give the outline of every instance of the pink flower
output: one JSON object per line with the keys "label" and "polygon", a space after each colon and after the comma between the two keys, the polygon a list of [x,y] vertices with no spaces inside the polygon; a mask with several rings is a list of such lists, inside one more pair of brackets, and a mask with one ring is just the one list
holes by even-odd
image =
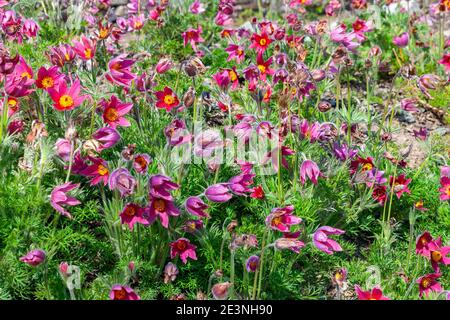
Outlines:
{"label": "pink flower", "polygon": [[449,265],[450,263],[450,257],[446,256],[449,255],[450,251],[450,246],[447,246],[443,247],[439,238],[437,241],[432,241],[428,244],[428,248],[430,253],[429,257],[431,261],[432,266],[436,273],[440,273],[439,264]]}
{"label": "pink flower", "polygon": [[184,120],[179,119],[175,119],[164,129],[164,133],[168,141],[169,145],[174,146],[181,145],[190,142],[192,136],[187,129]]}
{"label": "pink flower", "polygon": [[155,92],[155,95],[158,100],[156,103],[156,107],[161,109],[163,108],[167,110],[168,112],[179,105],[180,103],[178,98],[175,92],[170,88],[166,86],[167,87],[164,87],[163,91],[159,91]]}
{"label": "pink flower", "polygon": [[440,183],[441,187],[439,190],[440,194],[440,199],[441,201],[445,201],[450,199],[450,178],[446,176],[442,176],[440,179]]}
{"label": "pink flower", "polygon": [[323,177],[323,175],[315,162],[311,160],[305,160],[302,164],[300,169],[300,173],[301,183],[305,184],[307,176],[312,182],[313,182],[313,184],[317,185],[318,181],[318,177]]}
{"label": "pink flower", "polygon": [[417,112],[418,111],[417,106],[417,100],[413,98],[407,98],[401,100],[401,108],[406,111],[415,112]]}
{"label": "pink flower", "polygon": [[34,267],[39,265],[45,261],[46,255],[45,251],[44,251],[40,249],[36,249],[29,252],[24,256],[20,257],[19,260],[30,265]]}
{"label": "pink flower", "polygon": [[113,128],[109,127],[105,127],[98,129],[92,136],[92,137],[101,144],[100,145],[98,149],[99,152],[106,149],[110,148],[117,144],[121,138],[121,137],[117,130]]}
{"label": "pink flower", "polygon": [[54,103],[53,106],[56,110],[61,111],[69,111],[74,109],[83,103],[83,101],[88,97],[85,95],[79,95],[81,88],[79,79],[77,79],[70,88],[67,88],[67,85],[65,81],[59,81],[57,86],[52,87],[47,90]]}
{"label": "pink flower", "polygon": [[164,270],[164,283],[166,283],[173,282],[176,278],[179,272],[179,271],[176,265],[171,262],[168,262]]}
{"label": "pink flower", "polygon": [[404,32],[398,36],[396,36],[393,38],[393,42],[397,47],[402,48],[406,47],[408,44],[409,40],[409,36],[408,32]]}
{"label": "pink flower", "polygon": [[187,199],[185,203],[185,207],[188,212],[195,216],[209,218],[209,215],[205,210],[209,208],[209,206],[202,201],[199,197],[193,196]]}
{"label": "pink flower", "polygon": [[30,19],[26,19],[24,23],[22,29],[22,33],[29,38],[33,38],[37,36],[37,32],[39,31],[39,27],[37,23],[34,20]]}
{"label": "pink flower", "polygon": [[109,178],[109,171],[107,162],[104,159],[100,158],[92,158],[91,156],[90,160],[93,164],[89,165],[80,172],[82,176],[83,175],[88,177],[92,177],[90,181],[90,185],[92,186],[97,184],[103,181],[103,185],[106,186],[108,182]]}
{"label": "pink flower", "polygon": [[212,294],[215,300],[223,300],[227,299],[229,294],[229,290],[232,286],[232,284],[231,283],[227,281],[228,282],[218,283],[212,286],[211,291]]}
{"label": "pink flower", "polygon": [[262,52],[258,52],[257,58],[256,60],[257,66],[260,72],[260,76],[259,76],[262,81],[266,81],[266,76],[268,75],[272,76],[274,74],[274,70],[270,68],[270,66],[272,63],[273,57],[271,57],[266,61],[264,61],[263,57]]}
{"label": "pink flower", "polygon": [[159,175],[154,175],[150,177],[149,184],[149,192],[152,197],[160,198],[164,199],[168,201],[172,201],[173,199],[171,193],[171,191],[178,189],[180,186],[174,182],[172,182],[170,178],[164,175],[158,174]]}
{"label": "pink flower", "polygon": [[139,30],[143,28],[145,22],[145,18],[144,14],[141,14],[137,15],[131,15],[128,19],[128,25],[130,30]]}
{"label": "pink flower", "polygon": [[170,253],[171,259],[173,259],[177,256],[179,255],[183,263],[186,264],[187,262],[187,258],[189,258],[193,260],[197,260],[196,251],[196,246],[191,244],[189,240],[185,238],[179,238],[179,239],[175,241],[170,243]]}
{"label": "pink flower", "polygon": [[426,231],[416,239],[416,253],[425,257],[429,257],[430,253],[428,245],[433,241],[431,234],[427,231]]}
{"label": "pink flower", "polygon": [[355,285],[355,290],[358,296],[358,300],[391,300],[387,297],[383,296],[383,294],[380,288],[376,287],[371,290],[367,291],[363,291],[358,285]]}
{"label": "pink flower", "polygon": [[419,297],[422,297],[424,293],[428,298],[430,290],[431,291],[438,292],[442,292],[442,288],[440,284],[436,279],[440,278],[440,274],[433,273],[435,274],[428,274],[421,277],[416,281],[419,285]]}
{"label": "pink flower", "polygon": [[252,192],[251,188],[248,187],[252,184],[253,184],[253,179],[255,176],[255,174],[241,174],[239,175],[231,178],[228,182],[228,187],[231,191],[237,195],[243,195],[246,193]]}
{"label": "pink flower", "polygon": [[228,54],[229,55],[227,59],[227,61],[230,61],[235,60],[237,64],[240,64],[245,58],[244,48],[241,46],[234,44],[229,44],[229,45],[225,50]]}
{"label": "pink flower", "polygon": [[294,210],[294,206],[290,205],[282,208],[276,208],[272,209],[271,213],[267,216],[266,221],[266,225],[270,227],[273,230],[277,230],[283,232],[289,232],[292,225],[297,225],[301,223],[302,219],[294,215],[293,214]]}
{"label": "pink flower", "polygon": [[445,69],[446,72],[450,72],[450,54],[444,54],[441,60],[438,61],[438,63],[443,65]]}
{"label": "pink flower", "polygon": [[345,233],[345,231],[331,227],[327,226],[322,226],[315,231],[313,235],[313,242],[316,247],[320,250],[327,254],[332,254],[335,252],[342,251],[341,246],[334,240],[327,237],[330,235],[340,235]]}
{"label": "pink flower", "polygon": [[73,206],[80,204],[81,202],[75,198],[68,196],[67,193],[76,188],[79,187],[79,184],[72,184],[70,181],[61,185],[57,186],[52,190],[50,198],[50,203],[53,208],[57,211],[64,216],[68,217],[69,219],[73,219],[70,213],[62,207],[62,205]]}
{"label": "pink flower", "polygon": [[168,71],[172,68],[174,64],[173,63],[170,59],[166,58],[163,58],[159,60],[155,68],[155,69],[157,73],[162,74]]}
{"label": "pink flower", "polygon": [[303,242],[297,239],[293,238],[288,238],[284,237],[276,240],[274,244],[276,249],[281,250],[288,249],[296,253],[299,253],[301,248],[302,248],[306,245]]}
{"label": "pink flower", "polygon": [[164,199],[165,198],[160,198],[152,197],[151,202],[148,209],[149,214],[148,218],[150,223],[153,223],[157,218],[160,220],[161,224],[164,228],[168,228],[169,222],[169,216],[178,216],[180,213],[178,208],[174,205],[173,201]]}
{"label": "pink flower", "polygon": [[128,203],[124,208],[120,214],[121,223],[123,224],[127,224],[129,226],[130,230],[133,230],[134,224],[139,223],[145,225],[149,225],[150,222],[144,217],[145,210],[139,206],[133,203]]}
{"label": "pink flower", "polygon": [[269,37],[264,31],[260,35],[255,33],[252,35],[251,40],[252,42],[249,48],[254,48],[256,51],[261,53],[265,51],[268,47],[272,41]]}
{"label": "pink flower", "polygon": [[64,81],[64,74],[60,73],[59,70],[58,66],[53,66],[48,69],[44,68],[46,67],[41,67],[38,71],[37,77],[36,84],[37,87],[45,90],[48,90],[55,87],[59,87],[60,82]]}
{"label": "pink flower", "polygon": [[133,103],[124,103],[118,99],[114,94],[109,100],[102,99],[99,104],[103,109],[103,121],[109,125],[110,127],[115,128],[118,126],[129,127],[131,123],[124,117],[133,107]]}
{"label": "pink flower", "polygon": [[112,83],[123,86],[127,88],[131,86],[131,82],[137,78],[136,74],[132,73],[131,70],[132,65],[136,62],[132,59],[126,59],[126,54],[122,54],[110,60],[108,64],[108,73],[106,73],[106,79]]}
{"label": "pink flower", "polygon": [[200,14],[206,11],[205,6],[198,0],[196,0],[190,5],[189,10],[190,12],[194,14]]}
{"label": "pink flower", "polygon": [[182,33],[183,41],[184,46],[186,47],[187,43],[189,43],[194,51],[198,51],[197,50],[196,44],[199,43],[204,42],[204,40],[201,36],[202,31],[202,27],[199,25],[196,29],[190,28],[184,32]]}
{"label": "pink flower", "polygon": [[95,56],[96,48],[96,41],[88,38],[84,36],[82,36],[80,41],[74,40],[73,43],[73,48],[78,55],[81,59],[86,61],[91,59]]}
{"label": "pink flower", "polygon": [[56,153],[63,161],[68,162],[70,159],[71,152],[73,152],[73,149],[70,141],[66,139],[62,139],[60,138],[56,141],[55,145]]}
{"label": "pink flower", "polygon": [[224,184],[216,184],[207,188],[205,192],[205,197],[206,195],[207,199],[213,202],[217,202],[222,203],[229,201],[232,197],[232,195]]}
{"label": "pink flower", "polygon": [[109,177],[108,183],[110,190],[118,190],[121,196],[121,197],[125,197],[129,196],[133,193],[136,186],[136,181],[134,177],[129,173],[128,169],[124,168],[119,168],[112,172]]}
{"label": "pink flower", "polygon": [[112,286],[109,296],[111,300],[141,300],[140,296],[135,293],[130,287],[117,284]]}

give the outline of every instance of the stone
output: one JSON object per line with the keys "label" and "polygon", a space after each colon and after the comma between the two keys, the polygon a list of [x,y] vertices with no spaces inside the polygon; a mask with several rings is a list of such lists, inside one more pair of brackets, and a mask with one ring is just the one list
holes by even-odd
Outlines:
{"label": "stone", "polygon": [[116,17],[122,17],[126,15],[128,11],[128,10],[127,6],[119,6],[115,9],[115,13],[114,13]]}
{"label": "stone", "polygon": [[127,5],[129,1],[127,0],[111,0],[110,2],[110,6],[114,7],[117,6],[125,6]]}

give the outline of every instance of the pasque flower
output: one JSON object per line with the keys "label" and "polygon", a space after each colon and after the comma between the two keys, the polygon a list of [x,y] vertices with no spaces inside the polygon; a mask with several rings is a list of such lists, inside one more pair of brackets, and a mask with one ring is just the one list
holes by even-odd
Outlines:
{"label": "pasque flower", "polygon": [[249,272],[256,272],[256,271],[258,268],[260,263],[260,259],[259,256],[253,255],[249,257],[246,262],[246,270]]}
{"label": "pasque flower", "polygon": [[441,188],[439,189],[440,195],[440,199],[441,201],[445,201],[450,199],[450,178],[446,176],[441,176],[440,181]]}
{"label": "pasque flower", "polygon": [[296,253],[299,253],[301,248],[302,248],[306,245],[303,242],[297,239],[293,238],[288,238],[284,237],[276,240],[274,244],[275,248],[279,250],[283,250],[288,249]]}
{"label": "pasque flower", "polygon": [[218,202],[220,203],[229,201],[232,197],[232,195],[229,190],[226,186],[225,184],[216,184],[207,188],[205,192],[205,197],[206,195],[207,199],[213,202]]}
{"label": "pasque flower", "polygon": [[323,175],[315,162],[311,160],[305,160],[302,164],[300,168],[300,175],[301,183],[305,185],[306,179],[307,178],[308,178],[314,183],[312,184],[317,184],[318,182],[318,177],[323,177]]}
{"label": "pasque flower", "polygon": [[70,88],[67,88],[67,85],[65,81],[60,81],[57,86],[52,87],[47,90],[54,103],[53,106],[56,110],[61,111],[69,111],[74,109],[83,103],[83,101],[88,97],[85,95],[79,95],[81,88],[80,82],[77,78]]}
{"label": "pasque flower", "polygon": [[145,209],[141,207],[134,203],[128,203],[124,208],[120,214],[121,223],[123,224],[127,224],[132,231],[134,226],[137,222],[138,223],[145,225],[149,225],[150,222],[146,219],[144,215],[145,213]]}
{"label": "pasque flower", "polygon": [[131,70],[132,65],[136,62],[132,59],[126,59],[126,54],[122,54],[110,60],[108,64],[108,71],[105,76],[107,80],[115,84],[126,87],[126,88],[130,87],[132,81],[137,78],[136,74],[132,73]]}
{"label": "pasque flower", "polygon": [[165,109],[169,112],[180,104],[179,100],[177,96],[172,90],[172,89],[166,86],[167,87],[164,87],[163,91],[159,91],[155,92],[155,95],[158,100],[156,103],[156,107],[161,109]]}
{"label": "pasque flower", "polygon": [[340,235],[345,233],[345,231],[335,228],[327,226],[322,226],[315,231],[313,235],[313,242],[316,247],[320,250],[328,254],[332,254],[335,252],[342,251],[341,246],[334,240],[327,237],[330,235]]}
{"label": "pasque flower", "polygon": [[[429,245],[433,240],[433,239],[431,235],[428,231],[425,231],[424,233],[419,236],[416,240],[416,253],[425,257],[429,257],[430,256]],[[440,239],[435,240],[440,243]]]}
{"label": "pasque flower", "polygon": [[73,43],[73,48],[77,54],[81,59],[86,61],[91,59],[95,56],[96,48],[96,41],[88,38],[86,36],[82,36],[80,40],[82,41],[74,40]]}
{"label": "pasque flower", "polygon": [[439,266],[440,264],[449,265],[450,263],[450,257],[446,257],[450,254],[450,246],[442,246],[440,238],[436,241],[431,241],[428,245],[428,249],[430,253],[429,257],[431,261],[432,266],[436,273],[440,272]]}
{"label": "pasque flower", "polygon": [[398,47],[402,48],[407,46],[409,41],[409,36],[408,32],[405,32],[399,35],[400,36],[395,36],[393,39],[393,43]]}
{"label": "pasque flower", "polygon": [[226,300],[229,294],[229,289],[232,285],[231,283],[227,281],[228,282],[218,283],[212,286],[211,290],[212,296],[213,294],[214,299],[219,300]]}
{"label": "pasque flower", "polygon": [[254,48],[256,51],[260,52],[264,52],[268,47],[271,43],[272,41],[266,33],[262,32],[261,34],[254,33],[251,38],[252,44],[248,47],[250,48]]}
{"label": "pasque flower", "polygon": [[182,34],[183,39],[183,43],[185,47],[189,43],[194,51],[197,51],[196,43],[204,42],[204,40],[201,36],[202,31],[202,27],[199,25],[196,29],[190,28],[184,32]]}
{"label": "pasque flower", "polygon": [[294,215],[293,214],[294,210],[294,206],[290,205],[280,208],[276,208],[272,209],[271,213],[267,216],[266,221],[266,225],[270,227],[273,230],[277,230],[282,232],[286,232],[290,231],[290,227],[301,223],[302,219]]}
{"label": "pasque flower", "polygon": [[117,284],[112,286],[109,296],[111,300],[141,300],[140,296],[135,293],[134,290],[127,286]]}
{"label": "pasque flower", "polygon": [[209,208],[209,206],[203,202],[200,198],[195,196],[191,196],[186,200],[185,205],[186,210],[193,215],[200,217],[204,217],[209,218],[209,215],[205,210]]}
{"label": "pasque flower", "polygon": [[438,63],[443,65],[445,69],[446,72],[450,72],[450,53],[448,54],[444,54],[442,58],[438,61]]}
{"label": "pasque flower", "polygon": [[45,251],[44,251],[40,249],[30,250],[25,256],[20,257],[19,260],[30,265],[34,267],[39,265],[45,261],[46,255]]}
{"label": "pasque flower", "polygon": [[243,195],[252,191],[249,187],[253,183],[253,179],[255,176],[255,174],[241,174],[239,175],[231,178],[228,182],[228,188],[234,193],[238,195]]}
{"label": "pasque flower", "polygon": [[165,267],[164,272],[164,283],[168,284],[167,283],[175,281],[176,278],[179,272],[179,271],[176,265],[171,262],[168,262]]}
{"label": "pasque flower", "polygon": [[152,224],[157,218],[160,220],[161,224],[164,228],[168,228],[169,224],[169,216],[178,216],[180,213],[179,209],[175,205],[172,200],[167,200],[163,198],[151,197],[151,201],[148,210],[148,219]]}
{"label": "pasque flower", "polygon": [[390,176],[390,185],[395,187],[393,191],[396,193],[398,199],[400,199],[403,193],[410,193],[410,190],[408,189],[408,185],[411,181],[411,179],[406,179],[405,175],[403,174],[402,174],[397,177]]}
{"label": "pasque flower", "polygon": [[91,164],[89,165],[80,172],[83,176],[91,177],[90,184],[92,186],[97,184],[103,181],[103,185],[106,186],[108,182],[110,173],[107,162],[104,159],[100,158],[96,158],[90,157]]}
{"label": "pasque flower", "polygon": [[228,54],[229,55],[227,59],[227,61],[230,61],[235,60],[237,64],[239,64],[245,59],[245,55],[244,48],[241,46],[234,44],[229,44],[227,48],[225,50]]}
{"label": "pasque flower", "polygon": [[61,185],[55,187],[52,191],[50,197],[50,203],[53,208],[61,214],[71,219],[72,217],[70,213],[66,209],[61,206],[65,205],[70,206],[74,206],[79,204],[82,202],[73,197],[68,196],[67,193],[76,188],[79,187],[79,184],[75,184],[68,182]]}
{"label": "pasque flower", "polygon": [[110,127],[115,128],[118,126],[129,127],[131,123],[124,117],[133,107],[133,103],[124,103],[118,99],[114,94],[109,100],[102,99],[99,104],[103,111],[102,117],[104,122],[108,124]]}
{"label": "pasque flower", "polygon": [[160,74],[162,74],[166,72],[172,68],[174,64],[170,59],[164,57],[159,60],[155,68],[156,72]]}
{"label": "pasque flower", "polygon": [[152,162],[152,160],[148,154],[137,154],[134,156],[133,163],[133,167],[136,171],[138,173],[142,174],[146,174],[148,169],[148,167]]}
{"label": "pasque flower", "polygon": [[364,291],[357,285],[355,285],[355,290],[357,294],[358,298],[358,300],[390,300],[388,297],[384,296],[381,289],[377,287],[373,288],[372,290]]}
{"label": "pasque flower", "polygon": [[442,292],[442,288],[440,284],[437,280],[437,279],[441,277],[441,274],[434,273],[432,274],[428,274],[421,277],[417,280],[417,282],[419,286],[419,296],[422,297],[424,293],[428,298],[430,291],[438,292]]}
{"label": "pasque flower", "polygon": [[189,11],[194,14],[200,14],[206,11],[204,4],[199,1],[200,0],[195,0],[189,7]]}
{"label": "pasque flower", "polygon": [[121,138],[121,137],[117,130],[111,127],[104,127],[99,129],[91,136],[95,139],[95,140],[99,142],[100,146],[99,146],[97,151],[101,151],[112,147],[118,143]]}
{"label": "pasque flower", "polygon": [[49,68],[41,67],[38,71],[37,77],[36,84],[37,87],[45,90],[48,90],[55,87],[58,87],[61,81],[64,81],[64,74],[60,73],[59,71],[59,67],[57,66],[53,66]]}
{"label": "pasque flower", "polygon": [[173,200],[171,193],[171,191],[178,189],[179,185],[171,180],[170,178],[164,175],[158,174],[150,177],[149,184],[149,192],[152,197],[161,198],[169,201]]}
{"label": "pasque flower", "polygon": [[136,181],[134,177],[129,173],[128,169],[124,168],[119,168],[112,172],[109,177],[108,183],[110,190],[118,190],[122,198],[123,197],[127,197],[133,193],[136,186]]}
{"label": "pasque flower", "polygon": [[63,161],[67,162],[70,160],[70,156],[73,151],[73,148],[70,141],[66,139],[59,138],[56,142],[55,145],[56,153]]}
{"label": "pasque flower", "polygon": [[187,263],[187,259],[189,258],[193,260],[197,260],[196,251],[196,246],[192,244],[191,244],[189,240],[185,238],[179,238],[179,239],[175,241],[170,243],[170,253],[171,259],[173,259],[178,256],[180,256],[180,258],[185,265]]}
{"label": "pasque flower", "polygon": [[190,142],[192,136],[187,129],[185,122],[181,119],[175,119],[164,129],[164,133],[168,141],[169,145],[174,146],[181,145]]}

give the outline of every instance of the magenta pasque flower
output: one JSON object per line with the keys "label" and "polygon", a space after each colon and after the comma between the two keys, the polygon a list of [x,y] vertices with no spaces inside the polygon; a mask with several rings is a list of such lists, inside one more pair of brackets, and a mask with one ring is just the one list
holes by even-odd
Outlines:
{"label": "magenta pasque flower", "polygon": [[175,119],[164,129],[164,133],[168,141],[169,145],[174,146],[181,145],[190,142],[192,136],[187,129],[184,120],[179,119]]}
{"label": "magenta pasque flower", "polygon": [[372,290],[364,291],[357,285],[355,285],[355,290],[357,294],[358,298],[358,300],[390,300],[389,298],[384,296],[381,289],[377,287],[373,288]]}
{"label": "magenta pasque flower", "polygon": [[290,205],[282,208],[276,208],[272,209],[271,213],[267,216],[266,221],[266,225],[270,227],[270,228],[274,230],[278,230],[282,232],[286,232],[290,231],[290,226],[300,224],[302,221],[302,219],[294,215],[293,214],[294,210],[294,206]]}
{"label": "magenta pasque flower", "polygon": [[441,275],[436,273],[432,273],[434,274],[428,274],[421,277],[416,281],[418,283],[419,287],[419,296],[422,297],[424,293],[428,298],[430,291],[438,292],[442,292],[442,287],[438,281],[436,280],[441,277]]}
{"label": "magenta pasque flower", "polygon": [[132,231],[134,226],[137,222],[138,223],[145,225],[149,225],[151,223],[145,218],[144,213],[145,215],[145,210],[141,207],[136,204],[132,203],[128,203],[124,208],[120,214],[121,223],[123,224],[127,224]]}
{"label": "magenta pasque flower", "polygon": [[173,259],[178,256],[180,256],[180,258],[185,265],[187,263],[187,259],[189,258],[193,260],[197,260],[196,251],[196,246],[192,244],[191,244],[189,240],[185,238],[179,238],[179,239],[175,241],[170,243],[170,253],[171,259]]}
{"label": "magenta pasque flower", "polygon": [[110,190],[118,190],[122,198],[123,197],[127,197],[133,193],[136,186],[136,181],[134,177],[129,173],[128,169],[124,168],[119,168],[112,172],[109,177],[108,183]]}
{"label": "magenta pasque flower", "polygon": [[127,286],[117,284],[112,286],[109,296],[111,300],[141,300],[140,296],[135,293],[133,289]]}
{"label": "magenta pasque flower", "polygon": [[323,177],[323,175],[320,170],[318,166],[314,161],[310,160],[305,160],[302,164],[300,168],[300,175],[301,183],[305,185],[306,179],[307,178],[309,178],[313,183],[317,185],[318,181],[318,177]]}
{"label": "magenta pasque flower", "polygon": [[110,148],[114,146],[118,143],[121,138],[121,137],[117,130],[111,127],[104,127],[102,128],[97,130],[92,136],[94,139],[100,143],[100,145],[98,149],[99,152],[106,149]]}
{"label": "magenta pasque flower", "polygon": [[39,265],[45,261],[46,255],[45,251],[44,251],[40,249],[30,250],[25,256],[20,257],[19,260],[30,265],[35,267]]}
{"label": "magenta pasque flower", "polygon": [[67,162],[70,160],[70,156],[73,151],[73,149],[72,145],[70,141],[66,139],[59,138],[56,142],[55,145],[56,154],[64,161]]}
{"label": "magenta pasque flower", "polygon": [[136,74],[132,73],[131,70],[132,65],[136,62],[132,59],[126,59],[126,54],[121,54],[111,60],[108,64],[108,72],[106,75],[106,79],[111,82],[118,85],[123,86],[127,88],[130,87],[132,81],[136,79]]}
{"label": "magenta pasque flower", "polygon": [[73,197],[68,196],[67,193],[76,188],[79,187],[79,184],[72,184],[70,181],[61,185],[55,187],[52,191],[50,197],[50,203],[53,208],[61,214],[71,219],[72,217],[70,213],[65,209],[61,206],[65,205],[69,206],[73,206],[77,205],[81,203],[80,201]]}
{"label": "magenta pasque flower", "polygon": [[341,246],[334,240],[328,237],[330,235],[340,235],[345,233],[345,231],[335,228],[327,226],[322,226],[315,231],[313,235],[313,242],[316,247],[323,252],[327,254],[332,254],[335,252],[342,251]]}
{"label": "magenta pasque flower", "polygon": [[188,212],[195,216],[209,218],[209,215],[205,210],[209,208],[209,206],[202,201],[199,197],[193,196],[187,199],[185,203],[185,207]]}
{"label": "magenta pasque flower", "polygon": [[212,185],[206,189],[205,194],[208,200],[212,201],[213,202],[217,202],[221,203],[229,201],[232,197],[232,195],[229,191],[225,184],[214,184],[216,185]]}
{"label": "magenta pasque flower", "polygon": [[253,179],[255,176],[255,174],[241,174],[239,175],[231,178],[228,182],[228,187],[231,191],[237,195],[243,195],[246,193],[250,193],[253,191],[252,190],[249,186],[253,184]]}
{"label": "magenta pasque flower", "polygon": [[136,171],[138,173],[142,174],[146,174],[148,170],[148,166],[152,163],[152,160],[148,154],[137,154],[134,156],[133,163],[133,167]]}
{"label": "magenta pasque flower", "polygon": [[256,272],[259,266],[260,260],[259,256],[253,255],[248,258],[246,262],[246,270],[249,272]]}
{"label": "magenta pasque flower", "polygon": [[179,185],[172,181],[169,177],[159,174],[150,177],[149,184],[149,192],[152,197],[166,199],[164,200],[172,201],[173,199],[171,193],[171,191],[178,189]]}
{"label": "magenta pasque flower", "polygon": [[152,197],[150,204],[148,208],[148,219],[151,224],[158,218],[160,220],[161,224],[164,228],[168,228],[169,224],[169,216],[178,216],[180,213],[179,209],[175,205],[172,200],[167,200],[163,198]]}
{"label": "magenta pasque flower", "polygon": [[409,41],[409,36],[408,32],[405,32],[399,35],[400,36],[395,36],[393,39],[393,43],[398,47],[403,48],[407,46]]}
{"label": "magenta pasque flower", "polygon": [[114,94],[109,100],[102,99],[99,104],[103,111],[102,117],[104,122],[108,124],[110,127],[115,128],[118,126],[129,127],[131,123],[124,117],[133,107],[133,103],[124,103],[118,99]]}

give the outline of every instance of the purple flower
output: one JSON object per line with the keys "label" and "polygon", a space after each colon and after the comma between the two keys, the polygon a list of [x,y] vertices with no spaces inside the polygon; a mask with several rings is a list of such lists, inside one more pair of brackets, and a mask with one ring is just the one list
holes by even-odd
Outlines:
{"label": "purple flower", "polygon": [[328,226],[324,226],[319,228],[314,232],[313,237],[313,242],[316,247],[320,250],[328,254],[333,254],[333,252],[342,251],[341,247],[335,240],[328,238],[328,235],[340,235],[346,232],[345,231]]}
{"label": "purple flower", "polygon": [[367,171],[367,176],[366,185],[369,187],[371,187],[375,185],[381,185],[387,182],[387,180],[384,176],[384,171],[380,171],[375,168],[374,168],[371,170]]}
{"label": "purple flower", "polygon": [[426,127],[422,127],[418,130],[413,129],[413,133],[414,137],[420,140],[425,141],[428,137],[428,131]]}
{"label": "purple flower", "polygon": [[120,214],[121,223],[123,224],[127,224],[129,226],[130,230],[133,230],[134,224],[139,223],[144,225],[148,225],[149,221],[144,217],[145,211],[144,209],[133,203],[128,203]]}
{"label": "purple flower", "polygon": [[64,216],[68,217],[70,219],[72,218],[71,214],[61,206],[63,205],[74,206],[80,204],[81,202],[75,198],[71,197],[67,195],[68,192],[78,187],[80,184],[72,184],[71,182],[67,182],[67,183],[57,186],[52,190],[50,198],[50,203],[52,207]]}
{"label": "purple flower", "polygon": [[193,215],[200,217],[204,217],[209,218],[209,214],[204,211],[210,207],[202,201],[199,197],[193,196],[187,199],[185,203],[185,207],[187,211]]}
{"label": "purple flower", "polygon": [[179,271],[176,265],[171,262],[168,262],[164,270],[164,283],[166,284],[175,280],[179,272]]}
{"label": "purple flower", "polygon": [[253,179],[255,176],[255,174],[241,174],[232,178],[228,181],[228,186],[231,191],[238,195],[244,195],[245,193],[252,192],[251,188],[247,188],[252,184],[253,184]]}
{"label": "purple flower", "polygon": [[407,99],[402,99],[400,103],[403,110],[412,112],[416,112],[418,111],[417,106],[417,100],[413,98],[405,98]]}
{"label": "purple flower", "polygon": [[407,46],[409,41],[409,34],[406,32],[405,32],[401,34],[400,35],[393,38],[393,43],[398,47],[402,48]]}
{"label": "purple flower", "polygon": [[158,175],[154,175],[150,177],[149,184],[149,192],[152,197],[164,199],[168,201],[172,201],[173,199],[171,193],[171,191],[178,189],[179,185],[171,181],[169,177],[159,174]]}
{"label": "purple flower", "polygon": [[317,182],[318,177],[323,177],[323,175],[315,162],[311,160],[305,160],[302,164],[300,169],[300,173],[301,183],[305,185],[306,179],[307,176],[313,183],[313,184],[317,185],[318,181]]}
{"label": "purple flower", "polygon": [[103,127],[95,132],[93,135],[93,138],[98,141],[100,145],[98,149],[99,152],[105,149],[111,148],[112,147],[117,144],[121,137],[117,130],[111,127]]}
{"label": "purple flower", "polygon": [[192,135],[187,131],[185,122],[184,121],[179,119],[175,119],[164,129],[164,133],[168,141],[169,145],[174,146],[175,146],[187,143],[191,141]]}
{"label": "purple flower", "polygon": [[63,161],[68,162],[70,159],[71,152],[73,152],[73,149],[70,141],[66,139],[62,139],[60,138],[56,141],[55,145],[56,153]]}
{"label": "purple flower", "polygon": [[136,171],[138,173],[142,174],[146,174],[148,169],[148,165],[152,163],[152,160],[148,154],[136,154],[133,160],[133,167]]}
{"label": "purple flower", "polygon": [[44,251],[40,249],[36,249],[29,252],[24,256],[22,256],[19,260],[32,266],[37,266],[43,262],[45,261],[46,255],[45,251]]}
{"label": "purple flower", "polygon": [[349,159],[351,159],[356,155],[358,151],[353,149],[350,149],[345,143],[341,145],[339,143],[335,142],[333,145],[333,152],[336,158],[341,161],[345,161]]}
{"label": "purple flower", "polygon": [[246,262],[246,268],[248,272],[254,272],[258,269],[260,261],[260,260],[259,256],[253,255],[249,257]]}
{"label": "purple flower", "polygon": [[232,197],[232,194],[230,193],[228,188],[223,184],[216,184],[207,188],[205,192],[205,197],[206,195],[207,199],[213,202],[217,202],[221,203],[229,201]]}
{"label": "purple flower", "polygon": [[129,172],[126,168],[119,168],[112,172],[109,178],[108,183],[110,190],[118,190],[122,198],[123,197],[127,197],[133,193],[136,185],[136,180]]}
{"label": "purple flower", "polygon": [[140,298],[130,287],[117,284],[111,288],[111,290],[109,296],[111,300],[140,300]]}

